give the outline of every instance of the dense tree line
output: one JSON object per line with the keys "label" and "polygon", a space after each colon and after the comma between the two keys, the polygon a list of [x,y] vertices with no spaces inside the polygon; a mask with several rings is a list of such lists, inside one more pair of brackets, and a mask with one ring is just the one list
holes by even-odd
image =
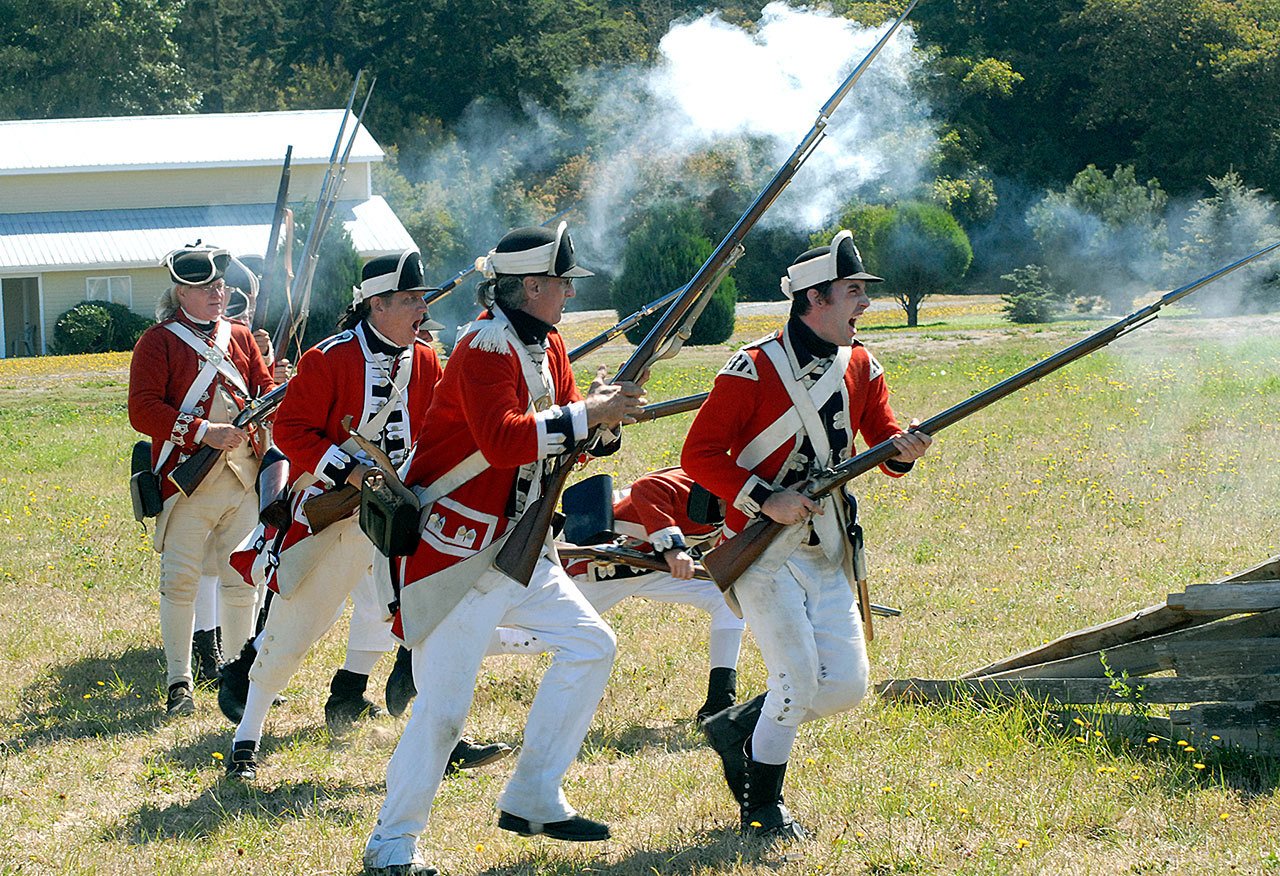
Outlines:
{"label": "dense tree line", "polygon": [[[928,0],[911,18],[926,62],[917,86],[932,104],[940,135],[927,180],[886,200],[869,194],[844,210],[851,221],[877,205],[951,243],[953,272],[972,255],[971,282],[991,290],[1021,265],[1037,265],[1016,280],[1061,302],[1099,294],[1119,308],[1136,285],[1157,281],[1153,273],[1130,266],[1120,278],[1099,268],[1118,239],[1132,242],[1166,268],[1195,249],[1183,232],[1193,218],[1206,227],[1241,204],[1253,204],[1275,222],[1267,192],[1280,192],[1280,9],[1274,0]],[[501,161],[482,163],[461,146],[457,133],[479,106],[521,120],[535,110],[554,122],[585,121],[589,112],[570,84],[582,71],[648,63],[672,21],[718,8],[725,20],[750,26],[765,5],[757,0],[720,6],[687,0],[371,0],[0,0],[0,119],[141,113],[245,111],[340,106],[358,68],[379,76],[367,126],[394,154],[377,180],[436,270],[453,270],[475,246],[464,230],[544,218],[574,204],[601,171],[595,162],[601,122],[565,126],[566,134],[534,164],[513,149],[494,148]],[[619,227],[642,234],[652,211],[677,202],[696,207],[699,237],[718,238],[756,190],[758,180],[713,150],[678,168],[660,168]],[[735,274],[739,291],[754,297],[773,297],[779,265],[819,229],[759,228]],[[902,9],[904,0],[837,2],[836,12],[875,25]],[[914,318],[925,279],[900,275],[894,292]],[[1197,213],[1160,226],[1169,204],[1192,204]],[[612,278],[606,276],[581,297],[602,304]],[[869,251],[887,253],[888,237],[866,240]],[[491,192],[491,202],[473,203],[469,191]],[[959,225],[953,229],[926,208],[942,210]],[[1092,232],[1076,220],[1094,216]]]}

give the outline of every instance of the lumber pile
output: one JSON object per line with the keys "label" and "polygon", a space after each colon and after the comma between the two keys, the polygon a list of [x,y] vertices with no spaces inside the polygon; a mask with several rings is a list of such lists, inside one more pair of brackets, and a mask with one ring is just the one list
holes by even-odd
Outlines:
{"label": "lumber pile", "polygon": [[885,681],[876,687],[882,698],[939,703],[957,699],[996,700],[1020,697],[1063,704],[1088,705],[1111,702],[1133,703],[1135,696],[1150,704],[1183,705],[1169,716],[1175,728],[1220,736],[1223,741],[1251,750],[1280,752],[1280,555],[1245,571],[1210,583],[1191,585],[1160,603],[1102,624],[1072,632],[1041,646],[972,670],[955,679],[905,679]]}

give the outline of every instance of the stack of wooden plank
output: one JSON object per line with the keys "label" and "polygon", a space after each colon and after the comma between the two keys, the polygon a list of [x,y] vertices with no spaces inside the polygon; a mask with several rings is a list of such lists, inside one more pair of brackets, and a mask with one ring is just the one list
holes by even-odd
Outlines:
{"label": "stack of wooden plank", "polygon": [[1170,595],[1164,602],[1096,626],[1072,632],[1042,646],[975,669],[955,679],[899,679],[881,683],[876,689],[883,698],[940,703],[960,698],[987,700],[1025,696],[1037,701],[1087,705],[1110,702],[1182,705],[1169,715],[1174,727],[1213,735],[1247,749],[1280,752],[1280,555],[1243,572]]}

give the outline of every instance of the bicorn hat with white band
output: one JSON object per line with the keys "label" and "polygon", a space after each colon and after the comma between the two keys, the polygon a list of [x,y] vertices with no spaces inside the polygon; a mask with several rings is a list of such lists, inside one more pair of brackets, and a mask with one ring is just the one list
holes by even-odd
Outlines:
{"label": "bicorn hat with white band", "polygon": [[222,277],[231,259],[230,250],[202,245],[202,241],[198,239],[194,244],[177,249],[167,254],[160,264],[168,269],[172,283],[195,286],[208,284]]}
{"label": "bicorn hat with white band", "polygon": [[544,275],[553,277],[574,278],[593,276],[593,273],[577,265],[573,245],[565,222],[560,222],[555,229],[538,226],[521,227],[508,232],[488,254],[476,260],[476,267],[488,280],[500,275]]}
{"label": "bicorn hat with white band", "polygon": [[409,249],[397,254],[375,257],[362,268],[362,281],[360,287],[353,287],[353,304],[357,305],[371,297],[398,291],[428,291],[431,287],[427,287],[420,252],[416,249]]}
{"label": "bicorn hat with white band", "polygon": [[792,299],[795,293],[837,279],[855,279],[870,282],[879,282],[883,279],[866,271],[859,251],[853,241],[853,234],[847,230],[840,230],[832,240],[830,245],[811,249],[801,254],[787,270],[787,275],[781,278],[781,290],[788,299]]}

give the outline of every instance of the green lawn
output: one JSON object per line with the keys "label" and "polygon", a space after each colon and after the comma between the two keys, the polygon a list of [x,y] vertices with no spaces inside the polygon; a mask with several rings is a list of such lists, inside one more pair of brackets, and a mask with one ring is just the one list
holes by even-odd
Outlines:
{"label": "green lawn", "polygon": [[[716,761],[688,720],[704,694],[706,621],[691,611],[634,601],[610,614],[621,645],[611,684],[566,791],[583,813],[610,821],[616,839],[594,848],[527,840],[496,830],[493,802],[511,766],[504,764],[446,783],[423,845],[449,874],[973,873],[1254,873],[1280,870],[1278,762],[1205,744],[1112,737],[1030,706],[929,708],[869,702],[852,713],[802,728],[788,782],[788,803],[814,834],[809,842],[776,850],[741,841]],[[357,873],[362,845],[381,801],[384,766],[403,723],[387,717],[335,738],[323,728],[324,687],[342,656],[343,629],[323,639],[269,720],[258,784],[248,789],[220,780],[232,729],[205,693],[192,720],[164,720],[156,590],[158,559],[130,512],[125,484],[132,433],[125,414],[127,356],[0,362],[0,647],[6,675],[0,688],[0,873]],[[1280,320],[1231,320],[1164,319],[943,433],[916,473],[897,481],[870,474],[857,485],[872,553],[872,598],[902,608],[903,617],[879,621],[872,651],[873,677],[952,676],[1067,632],[1158,602],[1165,594],[1248,567],[1280,551]],[[863,337],[886,367],[897,411],[923,419],[1081,337],[1093,320],[1018,330],[981,311],[932,314],[927,307],[916,331],[870,323]],[[470,733],[516,742],[543,663],[534,658],[487,661],[478,683]],[[622,482],[675,460],[690,414],[629,429],[623,452],[600,465]],[[654,369],[653,400],[705,390],[729,352],[727,347],[688,350]],[[759,691],[765,674],[749,638],[741,668],[746,690]],[[612,346],[581,366],[584,381],[597,360],[616,366],[626,349]],[[777,325],[755,317],[736,337],[753,338]],[[599,329],[583,325],[571,345]]]}

